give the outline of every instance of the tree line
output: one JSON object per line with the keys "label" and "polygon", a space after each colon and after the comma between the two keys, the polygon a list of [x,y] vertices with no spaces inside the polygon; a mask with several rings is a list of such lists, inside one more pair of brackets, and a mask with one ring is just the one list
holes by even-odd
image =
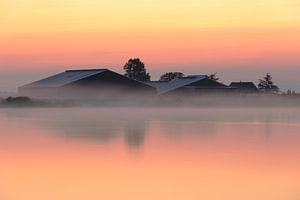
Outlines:
{"label": "tree line", "polygon": [[[132,58],[128,60],[128,62],[124,65],[123,69],[125,70],[125,76],[134,79],[134,80],[146,82],[151,80],[151,78],[150,74],[146,71],[145,64],[138,58]],[[270,73],[268,73],[261,79],[259,79],[259,84],[257,85],[259,90],[265,93],[279,93],[280,91],[279,87],[275,84],[274,83],[272,79],[273,79]],[[181,72],[167,72],[163,74],[160,77],[159,81],[170,81],[176,78],[181,77],[185,77],[185,74]],[[217,73],[214,73],[209,75],[210,80],[218,81]],[[288,89],[287,94],[292,94],[296,92],[290,90],[289,90]]]}
{"label": "tree line", "polygon": [[[150,74],[146,71],[145,64],[138,58],[132,58],[128,60],[128,61],[123,67],[123,68],[125,72],[124,76],[125,76],[132,79],[140,81],[149,81],[152,79],[151,78]],[[167,72],[160,76],[159,82],[160,81],[170,81],[176,78],[186,76],[181,72]],[[209,78],[213,80],[217,81],[220,79],[217,77],[217,73],[216,73],[209,75]]]}

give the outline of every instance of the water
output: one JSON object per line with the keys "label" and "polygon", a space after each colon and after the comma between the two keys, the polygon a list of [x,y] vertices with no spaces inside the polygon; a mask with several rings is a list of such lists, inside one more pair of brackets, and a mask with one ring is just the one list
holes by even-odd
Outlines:
{"label": "water", "polygon": [[272,200],[300,200],[300,109],[133,109],[69,108],[61,109],[0,109],[0,200],[90,200],[109,199],[151,200],[155,199],[188,200],[251,200],[255,199]]}

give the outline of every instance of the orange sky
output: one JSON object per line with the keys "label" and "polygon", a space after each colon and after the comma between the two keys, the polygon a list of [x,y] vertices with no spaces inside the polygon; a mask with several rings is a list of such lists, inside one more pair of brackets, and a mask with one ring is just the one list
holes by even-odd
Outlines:
{"label": "orange sky", "polygon": [[202,73],[206,72],[207,67],[214,67],[214,70],[232,68],[241,70],[251,67],[281,68],[285,67],[296,68],[300,65],[300,4],[299,0],[254,0],[250,1],[230,0],[212,0],[208,1],[190,0],[94,0],[62,0],[58,1],[48,0],[1,0],[0,5],[0,22],[1,26],[0,35],[0,68],[4,73],[8,69],[34,71],[54,72],[64,69],[68,66],[80,67],[101,66],[109,66],[118,71],[129,57],[140,57],[147,65],[150,71],[157,77],[159,73],[170,69]]}

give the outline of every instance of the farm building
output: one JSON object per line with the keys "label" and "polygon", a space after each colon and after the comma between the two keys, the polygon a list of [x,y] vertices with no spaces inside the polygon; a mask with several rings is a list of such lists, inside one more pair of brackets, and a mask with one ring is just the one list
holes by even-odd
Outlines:
{"label": "farm building", "polygon": [[234,90],[239,93],[247,93],[245,94],[257,93],[259,91],[255,84],[252,82],[243,82],[239,81],[241,82],[233,82],[228,86],[230,87]]}
{"label": "farm building", "polygon": [[178,77],[170,81],[155,81],[145,82],[149,85],[155,87],[157,91],[157,95],[171,95],[176,94],[185,95],[190,96],[188,95],[210,94],[214,94],[226,91],[228,91],[229,87],[219,82],[215,81],[211,79],[206,75],[189,75],[191,76],[182,77]]}
{"label": "farm building", "polygon": [[154,87],[148,85],[138,81],[131,79],[107,69],[85,69],[83,70],[68,70],[64,72],[29,84],[24,86],[19,87],[19,95],[35,98],[52,99],[120,99],[132,97],[139,95],[154,96],[156,91]]}

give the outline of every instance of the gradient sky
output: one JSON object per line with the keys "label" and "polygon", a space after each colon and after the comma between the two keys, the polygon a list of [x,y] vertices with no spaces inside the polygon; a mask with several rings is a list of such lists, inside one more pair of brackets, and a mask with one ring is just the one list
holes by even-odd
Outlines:
{"label": "gradient sky", "polygon": [[300,91],[300,84],[297,80],[300,69],[300,0],[253,0],[249,1],[233,0],[212,0],[208,1],[190,0],[74,0],[0,0],[0,90],[16,91],[17,86],[68,68],[110,67],[118,72],[122,72],[122,65],[131,57],[140,57],[145,63],[149,71],[155,80],[163,72],[172,70],[200,74],[218,72],[221,79],[227,84],[231,81],[248,80],[256,81],[266,72],[271,72],[279,85],[283,89],[291,88]]}

